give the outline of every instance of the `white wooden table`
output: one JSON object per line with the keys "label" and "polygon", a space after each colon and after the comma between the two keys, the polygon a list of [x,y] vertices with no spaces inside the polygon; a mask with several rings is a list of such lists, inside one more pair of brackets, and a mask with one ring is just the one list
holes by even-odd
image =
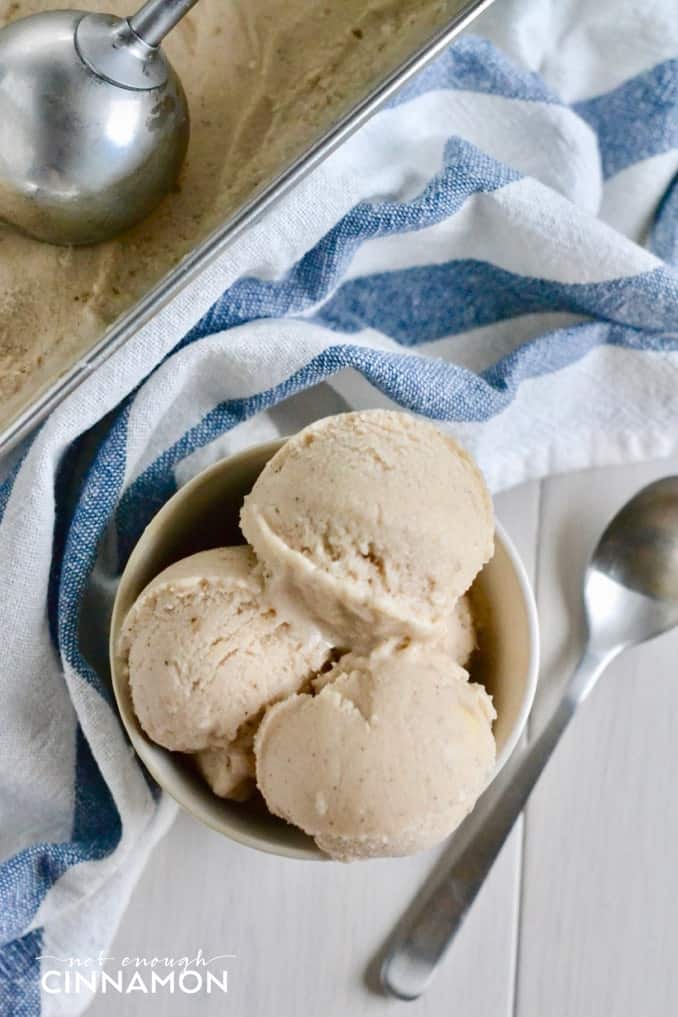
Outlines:
{"label": "white wooden table", "polygon": [[[411,858],[349,865],[305,863],[271,857],[234,845],[182,815],[151,858],[111,950],[112,955],[165,955],[234,953],[227,995],[100,996],[88,1012],[91,1017],[217,1017],[367,1017],[373,1015],[425,1017],[670,1017],[678,1013],[678,798],[673,779],[678,760],[678,636],[675,632],[616,660],[560,747],[528,808],[526,819],[515,830],[429,994],[415,1003],[397,1003],[371,992],[365,985],[365,966],[431,868],[437,851]],[[532,723],[538,725],[556,689],[576,657],[583,632],[577,592],[584,563],[600,529],[624,499],[649,480],[678,470],[678,459],[639,466],[592,471],[523,486],[497,497],[498,514],[516,542],[534,581],[542,630],[542,675]]]}

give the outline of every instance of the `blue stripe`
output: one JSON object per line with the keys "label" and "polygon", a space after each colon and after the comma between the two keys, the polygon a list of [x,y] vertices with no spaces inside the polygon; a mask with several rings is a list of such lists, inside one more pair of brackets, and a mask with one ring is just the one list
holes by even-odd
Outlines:
{"label": "blue stripe", "polygon": [[122,832],[118,811],[79,726],[77,731],[74,818],[71,841],[58,844],[37,844],[16,856],[0,868],[0,897],[3,901],[14,900],[14,908],[6,907],[0,919],[0,935],[4,944],[0,953],[0,1015],[39,1015],[39,957],[42,942],[41,929],[21,938],[17,938],[33,919],[46,894],[71,866],[105,857],[117,846]]}
{"label": "blue stripe", "polygon": [[622,84],[617,88],[600,96],[575,104],[574,109],[593,129],[598,137],[604,177],[608,178],[636,162],[669,151],[678,145],[678,60],[672,58]]}
{"label": "blue stripe", "polygon": [[0,945],[5,945],[21,937],[25,929],[32,921],[46,894],[69,866],[82,860],[78,852],[78,846],[69,842],[57,843],[40,842],[34,844],[10,858],[0,866],[0,898],[3,902],[3,909],[0,913]]}
{"label": "blue stripe", "polygon": [[102,776],[100,770],[82,730],[78,726],[76,750],[75,799],[72,838],[79,846],[82,859],[96,860],[106,857],[117,847],[122,833],[122,826],[119,813],[109,788]]}
{"label": "blue stripe", "polygon": [[15,465],[9,474],[0,485],[0,523],[2,522],[15,482],[24,460],[24,455]]}
{"label": "blue stripe", "polygon": [[16,462],[0,485],[0,524],[2,522],[16,479],[24,463],[38,432],[37,433],[26,440],[25,446]]}
{"label": "blue stripe", "polygon": [[92,570],[96,561],[99,543],[112,516],[121,493],[126,464],[127,433],[131,403],[129,397],[122,405],[111,426],[110,430],[87,471],[82,483],[82,488],[64,543],[63,563],[58,594],[58,635],[60,648],[66,660],[110,702],[111,696],[108,686],[82,656],[79,644],[78,632],[81,602]]}
{"label": "blue stripe", "polygon": [[83,480],[79,479],[82,472],[82,454],[87,445],[88,437],[85,433],[74,441],[66,451],[57,469],[54,487],[55,507],[54,531],[47,598],[47,609],[50,632],[54,645],[58,647],[59,594],[65,550],[71,518],[81,492]]}
{"label": "blue stripe", "polygon": [[[105,857],[116,847],[121,835],[120,817],[110,793],[79,727],[76,734],[75,802],[72,840],[62,843],[37,843],[0,865],[0,900],[14,902],[11,907],[5,906],[0,916],[0,940],[5,943],[17,939],[32,920],[49,890],[68,868],[84,861]],[[103,680],[83,658],[77,641],[81,600],[96,558],[98,543],[118,497],[124,474],[129,404],[125,404],[84,479],[71,524],[63,543],[63,563],[58,581],[58,619],[51,618],[52,627],[58,634],[60,648],[68,662],[110,702],[110,693]],[[68,462],[61,476],[66,493],[66,479],[73,467],[73,462]]]}
{"label": "blue stripe", "polygon": [[218,405],[196,425],[185,433],[181,439],[168,448],[128,487],[120,501],[115,518],[118,552],[118,568],[121,572],[144,529],[162,506],[177,490],[174,470],[177,463],[195,451],[250,417],[274,404],[285,396],[277,394],[283,390],[290,394],[297,390],[290,381],[248,399],[231,400]]}
{"label": "blue stripe", "polygon": [[428,65],[400,90],[388,105],[394,107],[430,91],[445,89],[473,91],[509,99],[556,104],[562,101],[540,76],[513,63],[487,40],[476,36],[464,36],[458,40],[439,57]]}
{"label": "blue stripe", "polygon": [[[147,525],[160,508],[176,490],[175,467],[180,461],[245,420],[295,394],[314,385],[346,367],[354,367],[375,378],[380,374],[371,371],[370,360],[374,361],[375,370],[379,358],[392,356],[352,346],[337,346],[324,352],[280,384],[248,398],[226,401],[215,407],[180,439],[162,453],[129,487],[121,499],[116,515],[116,529],[119,554],[119,570],[123,568],[133,548]],[[429,360],[420,362],[435,369],[437,362]],[[408,358],[413,365],[414,358]]]}
{"label": "blue stripe", "polygon": [[386,201],[360,204],[344,216],[281,280],[269,281],[247,278],[240,280],[227,290],[180,345],[185,345],[201,337],[257,319],[297,314],[316,303],[329,293],[341,277],[358,248],[369,238],[388,236],[428,227],[453,215],[471,195],[481,192],[491,192],[519,178],[519,174],[485,155],[473,146],[459,138],[452,138],[446,146],[443,159],[444,167],[421,193],[410,202]]}
{"label": "blue stripe", "polygon": [[657,211],[652,229],[650,246],[654,253],[669,264],[678,267],[678,173],[673,179],[662,200]]}
{"label": "blue stripe", "polygon": [[75,804],[72,840],[61,842],[39,842],[16,854],[0,866],[0,898],[3,902],[3,909],[0,913],[0,944],[7,945],[20,938],[24,930],[33,920],[46,895],[69,868],[82,862],[106,857],[118,844],[121,833],[120,817],[107,786],[102,777],[81,730],[77,729],[76,739]]}
{"label": "blue stripe", "polygon": [[675,325],[678,291],[675,274],[659,269],[636,276],[591,284],[564,284],[516,274],[476,259],[459,259],[440,266],[425,266],[350,280],[333,293],[357,249],[367,238],[391,235],[430,224],[451,216],[472,193],[492,191],[519,177],[459,139],[451,139],[446,152],[447,167],[416,200],[408,203],[361,204],[349,213],[280,280],[269,281],[247,278],[234,283],[177,348],[197,339],[257,319],[298,315],[330,296],[314,317],[321,324],[351,334],[365,327],[376,328],[402,344],[413,345],[532,312],[562,310],[640,327],[667,329]]}
{"label": "blue stripe", "polygon": [[42,930],[38,929],[5,946],[0,949],[0,1016],[5,1017],[39,1017],[41,1008],[39,979],[40,975],[40,956],[42,948]]}
{"label": "blue stripe", "polygon": [[[604,176],[608,178],[626,167],[644,159],[670,150],[678,145],[678,61],[672,58],[623,83],[617,89],[573,105],[572,109],[587,122],[598,136]],[[389,105],[398,106],[432,90],[468,90],[508,99],[562,105],[561,99],[539,76],[513,63],[487,40],[465,35],[398,92]]]}
{"label": "blue stripe", "polygon": [[328,348],[280,384],[249,398],[227,401],[216,407],[152,463],[129,488],[121,500],[117,516],[121,569],[146,525],[176,489],[174,469],[181,460],[245,420],[295,394],[314,385],[347,368],[356,370],[381,392],[405,409],[436,420],[452,422],[487,420],[507,408],[523,380],[558,370],[581,358],[598,346],[607,344],[649,352],[678,351],[678,336],[648,336],[634,329],[603,323],[591,324],[586,323],[547,334],[527,343],[479,375],[452,363],[414,354],[375,350],[343,343]]}
{"label": "blue stripe", "polygon": [[521,383],[525,380],[542,376],[562,369],[585,357],[591,351],[601,346],[608,345],[646,352],[674,352],[678,350],[678,335],[650,335],[634,329],[607,323],[584,323],[544,334],[514,350],[481,374],[484,380],[499,396],[507,396],[505,404],[496,403],[496,413],[512,401]]}
{"label": "blue stripe", "polygon": [[367,327],[376,329],[403,345],[412,346],[526,314],[539,312],[566,311],[640,328],[663,330],[678,328],[678,277],[671,271],[662,267],[640,275],[588,284],[568,284],[519,275],[475,259],[459,259],[440,265],[429,265],[353,279],[345,283],[314,313],[313,320],[336,331],[351,335]]}

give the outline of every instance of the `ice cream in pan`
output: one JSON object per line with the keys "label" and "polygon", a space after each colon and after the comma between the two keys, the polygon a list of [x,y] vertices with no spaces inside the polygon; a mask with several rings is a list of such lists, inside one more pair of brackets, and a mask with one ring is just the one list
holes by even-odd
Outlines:
{"label": "ice cream in pan", "polygon": [[465,450],[431,424],[403,413],[377,410],[340,415],[317,422],[287,441],[266,465],[241,508],[241,529],[249,545],[205,551],[172,565],[152,581],[129,612],[121,636],[121,653],[127,664],[133,704],[142,727],[151,738],[170,750],[194,753],[198,767],[216,794],[243,801],[258,789],[271,812],[311,834],[322,851],[342,860],[413,853],[448,836],[473,806],[491,776],[495,759],[492,698],[464,670],[476,638],[466,590],[493,552],[493,507],[482,476]]}

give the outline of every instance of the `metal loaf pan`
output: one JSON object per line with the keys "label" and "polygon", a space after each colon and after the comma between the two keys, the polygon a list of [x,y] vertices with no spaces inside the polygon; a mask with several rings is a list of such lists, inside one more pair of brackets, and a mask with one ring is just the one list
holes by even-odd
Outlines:
{"label": "metal loaf pan", "polygon": [[393,71],[374,87],[297,158],[232,214],[128,311],[115,321],[92,347],[45,389],[0,432],[0,455],[4,454],[25,437],[110,356],[122,347],[170,300],[192,283],[211,261],[222,253],[227,246],[355,131],[399,89],[448,46],[493,0],[460,0],[458,10],[449,21]]}

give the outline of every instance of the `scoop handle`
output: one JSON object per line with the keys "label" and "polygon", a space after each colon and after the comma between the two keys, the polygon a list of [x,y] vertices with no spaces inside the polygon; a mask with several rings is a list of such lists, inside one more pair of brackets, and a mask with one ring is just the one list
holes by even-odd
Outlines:
{"label": "scoop handle", "polygon": [[137,13],[129,18],[129,23],[135,34],[145,42],[148,46],[157,47],[165,37],[188,12],[194,7],[198,0],[148,0]]}
{"label": "scoop handle", "polygon": [[611,655],[599,656],[589,651],[585,654],[564,695],[543,731],[513,764],[508,764],[492,783],[454,837],[448,852],[410,911],[404,916],[390,941],[381,968],[382,987],[390,994],[406,1001],[418,998],[427,988],[441,959],[452,942],[577,707],[593,685],[609,661]]}

